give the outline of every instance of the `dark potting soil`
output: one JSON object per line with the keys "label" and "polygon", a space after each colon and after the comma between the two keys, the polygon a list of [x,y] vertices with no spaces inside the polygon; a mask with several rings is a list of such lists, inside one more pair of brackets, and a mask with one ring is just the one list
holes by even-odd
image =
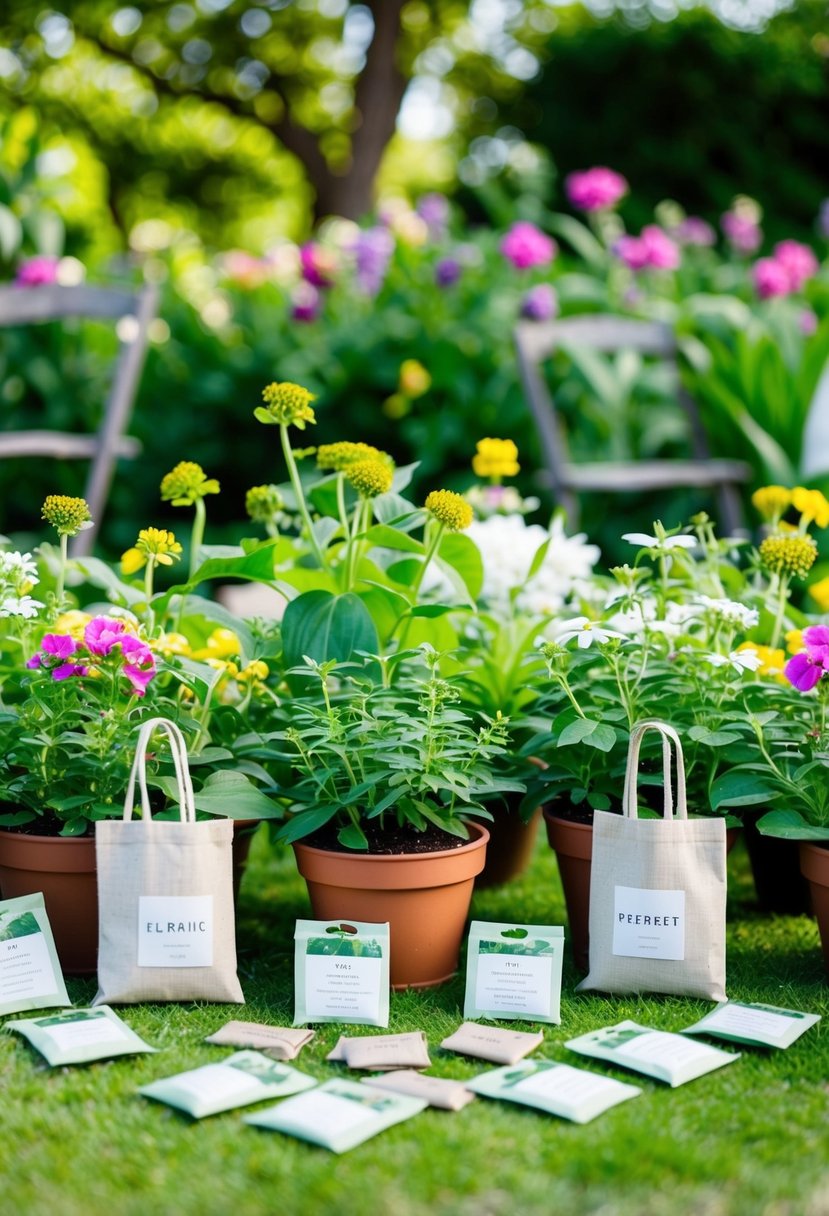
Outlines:
{"label": "dark potting soil", "polygon": [[[62,829],[66,821],[59,818],[51,812],[47,811],[38,815],[26,823],[2,827],[2,831],[30,836],[60,837]],[[94,835],[94,828],[88,828],[86,832],[77,837],[62,837],[66,839],[71,838],[80,839]]]}
{"label": "dark potting soil", "polygon": [[[368,854],[391,855],[407,853],[425,854],[463,847],[470,842],[433,826],[421,831],[387,825],[381,829],[379,824],[370,823],[360,825],[368,840]],[[305,838],[302,842],[316,848],[353,855],[365,854],[366,850],[355,850],[342,845],[337,838],[337,828],[328,825]]]}

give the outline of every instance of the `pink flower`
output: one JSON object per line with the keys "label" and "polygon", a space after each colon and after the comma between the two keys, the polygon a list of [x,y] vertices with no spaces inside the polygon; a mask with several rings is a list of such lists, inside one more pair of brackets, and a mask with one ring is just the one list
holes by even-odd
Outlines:
{"label": "pink flower", "polygon": [[503,255],[518,269],[524,269],[548,265],[557,254],[557,246],[555,242],[532,223],[525,221],[518,221],[510,228],[501,241],[500,248]]}
{"label": "pink flower", "polygon": [[805,282],[816,274],[819,267],[818,260],[810,247],[796,240],[788,239],[775,245],[773,251],[773,258],[786,272],[789,278],[790,290],[794,292],[800,291]]}
{"label": "pink flower", "polygon": [[233,249],[223,255],[223,267],[225,275],[243,290],[252,290],[267,282],[271,276],[271,267],[267,260],[252,255],[243,250]]}
{"label": "pink flower", "polygon": [[662,229],[655,225],[650,225],[645,227],[639,237],[628,235],[621,236],[613,247],[613,251],[630,270],[656,269],[675,270],[680,264],[680,248]]}
{"label": "pink flower", "polygon": [[336,269],[336,258],[332,251],[316,242],[309,242],[300,247],[300,259],[303,278],[315,287],[320,288],[328,288],[333,285]]}
{"label": "pink flower", "polygon": [[123,620],[103,616],[95,618],[86,625],[84,632],[84,642],[90,654],[100,656],[105,656],[109,654],[114,646],[122,642],[125,634],[125,625]]}
{"label": "pink flower", "polygon": [[814,687],[829,670],[829,626],[811,626],[803,630],[803,639],[806,649],[793,656],[784,666],[784,675],[794,687],[803,692],[808,691]]}
{"label": "pink flower", "polygon": [[534,286],[527,291],[521,304],[521,316],[530,319],[538,321],[546,321],[555,317],[559,310],[558,298],[552,285],[543,283]]}
{"label": "pink flower", "polygon": [[31,669],[43,666],[50,666],[54,660],[65,660],[77,650],[77,642],[70,635],[54,634],[45,634],[41,642],[41,653],[37,653],[27,662],[26,666]]}
{"label": "pink flower", "polygon": [[752,277],[755,289],[761,299],[767,299],[778,296],[788,296],[792,290],[789,272],[774,258],[766,257],[758,260],[752,268]]}
{"label": "pink flower", "polygon": [[31,287],[54,284],[57,280],[57,275],[59,259],[45,256],[36,256],[24,262],[19,266],[15,279],[15,285],[22,287]]}
{"label": "pink flower", "polygon": [[125,635],[122,641],[121,646],[125,661],[122,669],[122,673],[130,683],[133,691],[137,696],[143,696],[148,685],[156,673],[155,660],[151,650],[146,643],[131,635]]}
{"label": "pink flower", "polygon": [[613,251],[630,270],[636,271],[646,268],[648,264],[648,255],[646,247],[641,238],[626,234],[620,237],[613,246]]}
{"label": "pink flower", "polygon": [[85,666],[77,664],[66,663],[60,665],[52,670],[51,674],[53,680],[59,681],[74,677],[86,675],[88,670]]}
{"label": "pink flower", "polygon": [[800,331],[804,336],[809,337],[815,333],[818,327],[818,318],[815,312],[811,308],[806,308],[800,311],[798,318],[798,327]]}
{"label": "pink flower", "polygon": [[322,297],[320,291],[309,282],[301,281],[295,287],[292,294],[292,308],[291,313],[293,320],[304,323],[314,322],[318,317],[322,306]]}
{"label": "pink flower", "polygon": [[569,174],[565,180],[565,188],[570,203],[575,207],[586,212],[592,212],[610,208],[616,205],[627,192],[628,184],[625,178],[613,170],[603,166],[597,166],[590,169]]}
{"label": "pink flower", "polygon": [[671,232],[679,242],[686,245],[704,247],[713,247],[716,242],[716,233],[710,224],[699,216],[686,216]]}
{"label": "pink flower", "polygon": [[753,254],[758,250],[762,242],[762,231],[756,220],[735,211],[730,211],[721,216],[721,227],[729,243],[736,252],[743,254]]}

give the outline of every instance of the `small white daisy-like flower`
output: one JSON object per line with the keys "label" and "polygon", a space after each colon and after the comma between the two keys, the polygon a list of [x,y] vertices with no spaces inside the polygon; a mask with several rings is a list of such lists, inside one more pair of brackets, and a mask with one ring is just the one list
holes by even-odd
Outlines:
{"label": "small white daisy-like flower", "polygon": [[747,671],[754,672],[761,666],[762,660],[759,654],[752,650],[733,650],[727,655],[712,653],[702,656],[703,660],[716,667],[721,667],[729,665],[739,674],[743,674]]}
{"label": "small white daisy-like flower", "polygon": [[669,550],[676,548],[690,549],[696,547],[697,541],[695,537],[685,534],[661,537],[643,533],[634,532],[621,535],[623,539],[641,548]]}
{"label": "small white daisy-like flower", "polygon": [[585,649],[591,646],[594,642],[601,645],[613,638],[624,640],[624,635],[614,630],[604,628],[600,623],[583,616],[579,616],[562,622],[562,630],[555,638],[556,642],[562,645],[577,637],[579,648]]}

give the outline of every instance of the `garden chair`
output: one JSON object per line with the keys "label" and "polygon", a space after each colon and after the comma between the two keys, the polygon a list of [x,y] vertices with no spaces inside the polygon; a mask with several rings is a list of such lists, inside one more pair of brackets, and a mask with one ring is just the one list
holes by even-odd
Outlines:
{"label": "garden chair", "polygon": [[625,349],[666,361],[677,369],[677,340],[670,325],[597,313],[546,322],[520,321],[514,335],[520,379],[539,434],[548,481],[557,503],[564,507],[572,524],[577,520],[580,495],[587,493],[610,494],[667,490],[682,487],[706,489],[715,494],[719,511],[719,522],[724,535],[735,535],[742,527],[740,486],[750,480],[750,466],[738,460],[711,458],[697,407],[690,395],[677,383],[677,397],[689,421],[692,457],[575,463],[569,460],[565,432],[543,370],[543,365],[558,348],[588,347],[600,353],[611,354]]}
{"label": "garden chair", "polygon": [[72,545],[73,556],[89,555],[107,502],[117,460],[121,458],[135,459],[141,449],[141,443],[125,434],[146,354],[149,324],[157,313],[158,291],[150,285],[137,290],[112,287],[46,285],[29,288],[10,286],[0,287],[0,328],[46,323],[72,317],[108,321],[114,323],[119,341],[119,352],[108,396],[97,434],[86,434],[41,430],[12,431],[0,434],[0,458],[43,457],[58,459],[85,459],[91,461],[84,496],[89,505],[94,527],[78,534]]}

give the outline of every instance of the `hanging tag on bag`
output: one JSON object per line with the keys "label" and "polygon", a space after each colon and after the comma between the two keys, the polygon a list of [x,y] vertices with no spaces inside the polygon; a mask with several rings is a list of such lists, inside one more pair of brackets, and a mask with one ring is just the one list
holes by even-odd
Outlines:
{"label": "hanging tag on bag", "polygon": [[[148,1000],[200,1000],[245,1003],[236,972],[235,924],[232,878],[232,821],[217,819],[197,823],[185,741],[177,725],[164,719],[152,719],[141,725],[121,822],[101,820],[96,825],[99,915],[99,991],[95,1003],[137,1003]],[[167,734],[179,797],[180,821],[152,820],[146,770],[146,756],[154,730]],[[140,791],[140,818],[132,819],[136,781]]]}

